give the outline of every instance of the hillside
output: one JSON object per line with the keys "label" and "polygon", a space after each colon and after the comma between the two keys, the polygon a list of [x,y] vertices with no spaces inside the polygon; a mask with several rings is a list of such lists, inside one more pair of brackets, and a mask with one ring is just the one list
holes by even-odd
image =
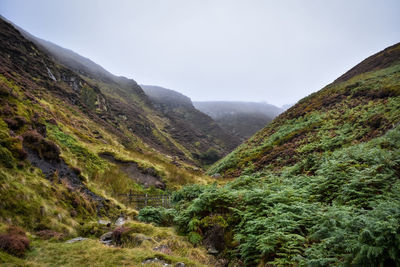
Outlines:
{"label": "hillside", "polygon": [[[96,76],[83,75],[57,61],[43,49],[26,39],[8,22],[0,19],[0,245],[0,263],[20,265],[57,266],[68,263],[73,265],[91,262],[94,266],[107,263],[141,265],[144,260],[157,258],[172,264],[180,262],[191,265],[200,266],[207,264],[212,260],[203,249],[194,248],[184,237],[177,236],[173,229],[161,229],[135,221],[137,213],[122,194],[130,192],[137,193],[158,194],[175,190],[188,183],[207,183],[209,179],[203,175],[199,169],[187,163],[194,161],[191,152],[201,151],[201,147],[188,150],[168,133],[154,125],[170,125],[152,105],[139,86],[132,80],[121,78],[118,82],[96,80]],[[107,232],[113,235],[114,247],[105,246],[97,239]],[[177,246],[169,245],[169,255],[163,254],[152,248],[172,242]],[[88,239],[69,245],[64,241],[78,235]],[[121,230],[121,220],[127,222]],[[199,137],[200,142],[209,137]],[[222,150],[222,146],[211,145]],[[82,254],[82,247],[88,252]],[[172,156],[180,156],[181,160]]]}
{"label": "hillside", "polygon": [[242,141],[246,140],[258,131],[263,128],[277,116],[282,112],[280,108],[267,103],[245,102],[223,101],[203,101],[193,103],[196,108],[197,109],[205,113],[214,119],[222,129],[226,130],[231,134],[238,137]]}
{"label": "hillside", "polygon": [[213,127],[211,131],[204,132],[193,127],[183,119],[177,119],[172,116],[167,117],[163,112],[154,107],[145,94],[142,89],[134,80],[116,76],[110,73],[97,64],[86,58],[72,51],[36,37],[18,27],[25,38],[33,42],[39,49],[43,51],[54,61],[63,66],[75,72],[83,81],[96,87],[106,98],[108,102],[111,119],[121,125],[121,127],[131,132],[142,141],[153,148],[178,159],[190,163],[199,165],[203,164],[201,156],[206,155],[211,148],[216,151],[219,158],[231,151],[238,145],[238,141],[236,141],[218,128]]}
{"label": "hillside", "polygon": [[[332,152],[338,148],[368,141],[383,134],[394,127],[399,121],[399,87],[398,83],[399,75],[399,61],[400,46],[397,44],[365,60],[338,79],[321,90],[303,99],[284,113],[280,115],[270,124],[213,167],[210,172],[220,172],[228,176],[238,177],[247,167],[259,171],[266,167],[274,169],[279,169],[284,166],[290,166],[304,159],[304,157],[313,155],[317,157],[324,153]],[[381,66],[379,62],[385,62]]]}
{"label": "hillside", "polygon": [[[319,91],[303,99],[276,118],[267,126],[209,169],[209,173],[236,178],[222,186],[186,186],[175,194],[174,224],[195,243],[204,245],[210,251],[227,261],[232,266],[400,266],[400,60],[400,44],[396,44],[362,62],[340,78]],[[162,218],[163,209],[158,210]]]}
{"label": "hillside", "polygon": [[205,137],[214,142],[205,147],[203,147],[201,151],[208,149],[205,153],[194,154],[193,152],[194,158],[207,165],[213,163],[223,155],[212,147],[212,144],[218,144],[223,141],[226,147],[232,150],[240,144],[239,138],[234,135],[228,133],[211,118],[194,107],[190,98],[172,90],[157,86],[141,85],[141,87],[153,103],[155,109],[161,112],[164,117],[174,122],[174,129],[170,129],[177,135],[179,135],[186,139],[186,143],[192,143],[199,147],[203,145],[203,144],[197,142],[196,137]]}

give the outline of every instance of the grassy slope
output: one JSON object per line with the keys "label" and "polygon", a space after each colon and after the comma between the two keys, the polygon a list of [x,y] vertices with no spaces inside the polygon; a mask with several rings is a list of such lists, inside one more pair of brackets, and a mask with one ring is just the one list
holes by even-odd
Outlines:
{"label": "grassy slope", "polygon": [[[310,156],[318,157],[326,153],[330,153],[338,148],[364,142],[381,135],[391,128],[400,121],[400,66],[398,61],[393,62],[385,68],[363,73],[359,73],[347,80],[336,82],[327,86],[322,90],[303,99],[287,111],[279,116],[269,125],[255,135],[233,152],[210,168],[209,173],[221,173],[227,176],[237,177],[244,173],[250,173],[264,168],[279,169],[284,166],[292,165]],[[391,48],[396,54],[400,54],[400,44]]]}
{"label": "grassy slope", "polygon": [[[158,254],[149,246],[135,249],[113,249],[102,246],[94,239],[81,244],[67,245],[57,241],[44,241],[37,238],[34,233],[41,230],[52,230],[63,233],[67,238],[79,235],[92,235],[92,231],[97,231],[93,238],[97,237],[103,232],[95,230],[100,227],[97,222],[98,218],[114,220],[122,213],[131,218],[135,216],[136,211],[122,203],[124,199],[118,195],[131,189],[135,192],[153,192],[157,189],[147,189],[134,182],[123,172],[113,164],[99,157],[99,152],[110,152],[115,158],[138,163],[140,169],[153,168],[171,190],[178,188],[187,183],[207,183],[208,179],[198,172],[194,172],[192,166],[182,163],[180,168],[171,163],[172,159],[149,146],[140,138],[129,131],[114,118],[110,116],[110,104],[95,85],[85,82],[76,74],[52,61],[31,43],[25,40],[8,25],[2,22],[1,29],[2,44],[0,66],[0,232],[3,232],[7,225],[19,225],[31,233],[32,249],[23,260],[19,260],[1,252],[0,257],[2,263],[13,262],[17,265],[58,265],[62,263],[74,264],[88,260],[92,260],[95,266],[102,259],[128,265],[131,258],[134,266],[145,257]],[[84,186],[96,194],[106,199],[100,208],[98,202],[84,193],[74,190],[66,180],[56,174],[47,179],[40,169],[33,166],[24,155],[22,147],[23,135],[30,130],[39,131],[45,129],[43,135],[45,142],[54,142],[61,152],[60,156],[70,168],[78,169]],[[181,261],[198,265],[208,260],[204,251],[194,249],[182,238],[176,237],[171,229],[166,235],[179,240],[180,247],[187,247],[197,257],[178,252],[177,257],[170,262]],[[85,255],[77,256],[78,252],[83,246],[88,250]],[[52,74],[57,77],[57,82],[52,80],[46,68],[51,69]],[[79,82],[73,84],[69,82],[72,78]],[[152,230],[148,235],[152,235],[159,230]]]}
{"label": "grassy slope", "polygon": [[[91,238],[87,240],[70,244],[53,240],[41,240],[33,235],[31,235],[32,243],[31,248],[22,259],[10,255],[0,251],[0,265],[4,264],[8,266],[80,266],[84,265],[95,266],[143,266],[142,262],[147,259],[152,258],[162,259],[169,263],[183,262],[188,266],[213,266],[213,259],[207,255],[203,248],[195,248],[182,237],[175,234],[173,229],[164,227],[157,227],[147,224],[135,222],[131,222],[126,226],[134,228],[137,233],[144,234],[151,239],[147,240],[140,244],[134,243],[124,247],[111,247],[101,244],[97,239]],[[162,245],[167,245],[172,251],[165,253],[154,251],[153,248]],[[160,266],[159,262],[145,266]]]}

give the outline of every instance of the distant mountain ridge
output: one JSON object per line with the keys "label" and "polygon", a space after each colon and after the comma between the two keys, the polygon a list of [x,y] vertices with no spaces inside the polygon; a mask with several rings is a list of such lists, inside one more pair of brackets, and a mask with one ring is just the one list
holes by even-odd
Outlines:
{"label": "distant mountain ridge", "polygon": [[[132,79],[113,75],[102,67],[89,59],[69,50],[45,40],[36,37],[17,26],[13,25],[25,38],[32,42],[41,50],[54,61],[76,73],[81,77],[54,77],[57,81],[61,79],[71,79],[75,81],[66,81],[72,85],[76,81],[81,84],[74,84],[76,89],[87,84],[97,88],[107,101],[107,114],[98,114],[103,118],[107,118],[116,125],[118,130],[125,128],[148,145],[164,153],[182,160],[198,164],[198,157],[212,148],[216,150],[220,156],[225,155],[238,145],[239,141],[222,131],[219,127],[207,132],[200,132],[195,128],[184,122],[185,118],[178,120],[172,116],[166,117],[161,110],[153,105],[153,103],[138,84]],[[98,96],[90,92],[81,93],[86,98],[90,99],[90,105],[95,108]],[[50,67],[49,72],[55,72]]]}
{"label": "distant mountain ridge", "polygon": [[150,99],[153,102],[159,104],[167,105],[173,107],[184,106],[194,108],[193,104],[190,98],[180,93],[170,89],[164,88],[159,86],[149,85],[140,85],[143,90]]}
{"label": "distant mountain ridge", "polygon": [[194,101],[194,106],[198,109],[204,112],[210,116],[215,119],[226,116],[227,115],[231,115],[237,113],[259,113],[264,114],[268,116],[274,117],[280,114],[282,111],[279,107],[263,102],[256,102],[234,101]]}
{"label": "distant mountain ridge", "polygon": [[270,122],[283,111],[281,109],[273,105],[267,103],[253,102],[227,101],[196,101],[198,102],[193,102],[194,106],[199,110],[205,113],[214,119],[225,130],[238,137],[243,141],[247,139],[255,133],[266,126]]}

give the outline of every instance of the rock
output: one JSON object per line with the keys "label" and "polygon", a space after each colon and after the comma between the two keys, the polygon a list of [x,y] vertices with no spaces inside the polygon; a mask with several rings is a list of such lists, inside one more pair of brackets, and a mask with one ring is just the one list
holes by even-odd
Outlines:
{"label": "rock", "polygon": [[161,190],[165,190],[166,188],[166,187],[165,183],[164,183],[160,181],[156,181],[155,183],[155,187],[161,189]]}
{"label": "rock", "polygon": [[116,220],[115,225],[117,226],[121,226],[125,224],[125,218],[122,216],[121,216]]}
{"label": "rock", "polygon": [[185,264],[183,262],[179,262],[175,264],[175,267],[185,267]]}
{"label": "rock", "polygon": [[219,251],[212,247],[210,247],[209,249],[208,247],[207,253],[211,255],[216,255],[220,252]]}
{"label": "rock", "polygon": [[150,258],[145,260],[141,263],[143,264],[147,264],[158,263],[162,265],[163,266],[172,266],[165,261],[166,260],[155,258]]}
{"label": "rock", "polygon": [[210,176],[213,178],[221,178],[221,174],[217,173]]}
{"label": "rock", "polygon": [[99,219],[98,222],[99,224],[104,225],[110,226],[111,224],[112,223],[108,220]]}
{"label": "rock", "polygon": [[105,245],[111,246],[112,244],[112,232],[108,232],[104,234],[99,238],[100,242],[104,244]]}
{"label": "rock", "polygon": [[85,240],[89,239],[87,238],[81,237],[77,237],[72,239],[71,239],[65,242],[66,243],[73,243]]}
{"label": "rock", "polygon": [[166,245],[162,245],[158,246],[152,249],[155,251],[158,251],[165,254],[171,254],[172,252],[172,250]]}

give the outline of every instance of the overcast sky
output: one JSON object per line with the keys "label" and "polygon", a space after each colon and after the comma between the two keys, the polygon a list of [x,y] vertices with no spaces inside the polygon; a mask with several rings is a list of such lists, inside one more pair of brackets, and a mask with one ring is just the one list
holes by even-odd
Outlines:
{"label": "overcast sky", "polygon": [[278,105],[293,103],[326,85],[368,56],[400,41],[400,0],[295,0],[291,1],[243,0],[125,0],[102,1],[76,0],[0,0],[0,14],[38,37],[48,40],[89,58],[114,74],[132,78],[141,84],[157,85],[176,90],[196,100],[231,100],[267,102]]}

